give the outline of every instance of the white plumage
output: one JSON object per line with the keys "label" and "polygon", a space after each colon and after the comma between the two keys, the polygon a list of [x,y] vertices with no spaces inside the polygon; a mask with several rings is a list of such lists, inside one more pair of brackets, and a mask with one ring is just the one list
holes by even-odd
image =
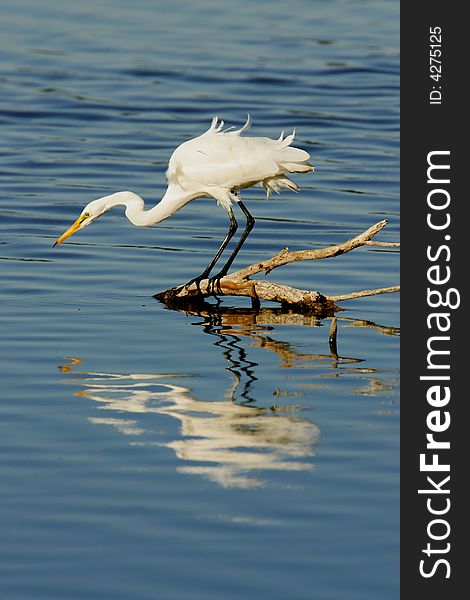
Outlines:
{"label": "white plumage", "polygon": [[309,154],[305,151],[291,146],[295,136],[295,132],[285,137],[283,131],[277,140],[264,137],[254,137],[241,135],[251,126],[250,116],[240,130],[223,130],[224,122],[214,117],[208,130],[201,135],[185,142],[175,149],[170,158],[167,173],[168,187],[162,199],[151,209],[145,210],[143,199],[129,191],[120,192],[94,200],[87,205],[73,225],[54,243],[55,247],[81,228],[89,225],[114,206],[121,205],[126,207],[125,215],[136,226],[147,226],[161,222],[179,210],[189,202],[199,197],[212,197],[227,210],[230,221],[230,228],[222,244],[201,276],[192,281],[198,282],[208,275],[234,234],[237,226],[232,207],[233,201],[238,204],[247,218],[247,224],[238,244],[223,268],[213,279],[219,278],[226,273],[253,226],[254,219],[241,201],[238,194],[239,190],[259,184],[264,187],[268,197],[272,191],[279,193],[283,187],[297,192],[298,186],[285,174],[290,173],[304,173],[314,169],[308,162]]}
{"label": "white plumage", "polygon": [[263,185],[269,197],[271,191],[279,192],[283,187],[298,191],[296,184],[287,177],[284,173],[305,172],[312,170],[312,166],[308,164],[309,154],[303,150],[289,146],[294,141],[295,133],[285,137],[283,131],[277,140],[261,137],[246,137],[241,135],[251,126],[250,116],[242,128],[236,131],[223,131],[224,121],[219,122],[215,116],[209,129],[200,136],[181,144],[174,152],[170,159],[167,174],[169,187],[178,187],[195,198],[202,195],[214,197],[225,206],[235,199],[232,192],[258,184]]}

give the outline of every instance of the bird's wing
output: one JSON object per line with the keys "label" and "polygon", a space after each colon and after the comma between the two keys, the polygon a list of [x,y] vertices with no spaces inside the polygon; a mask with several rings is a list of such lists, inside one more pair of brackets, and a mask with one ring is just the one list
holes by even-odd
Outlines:
{"label": "bird's wing", "polygon": [[[234,131],[222,131],[223,123],[214,118],[208,131],[198,137],[183,143],[172,154],[167,172],[167,177],[170,184],[175,184],[193,196],[209,194],[218,197],[216,191],[222,192],[247,187],[259,183],[269,187],[273,178],[277,179],[285,173],[311,171],[312,167],[307,161],[310,155],[303,150],[290,146],[294,139],[295,132],[285,138],[282,132],[277,140],[263,137],[245,137],[241,135],[251,124],[250,117],[241,129]],[[288,184],[280,187],[291,187]]]}
{"label": "bird's wing", "polygon": [[270,144],[271,140],[267,138],[245,138],[227,133],[220,133],[209,136],[204,135],[184,143],[175,151],[170,160],[168,175],[169,181],[174,176],[183,188],[189,185],[214,186],[229,189],[246,186],[277,174],[279,170],[271,151]]}

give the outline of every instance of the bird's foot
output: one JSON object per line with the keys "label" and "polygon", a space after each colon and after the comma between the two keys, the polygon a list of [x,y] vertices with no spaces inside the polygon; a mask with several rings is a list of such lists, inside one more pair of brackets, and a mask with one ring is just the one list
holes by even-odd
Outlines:
{"label": "bird's foot", "polygon": [[212,277],[208,278],[208,274],[204,273],[197,277],[192,279],[183,285],[177,288],[175,292],[176,295],[181,291],[188,288],[192,285],[195,284],[199,295],[203,295],[200,284],[204,280],[208,280],[208,282],[205,293],[212,296],[218,300],[218,294],[223,294],[220,283],[221,279],[227,274],[222,271]]}
{"label": "bird's foot", "polygon": [[196,284],[197,291],[199,295],[202,295],[201,287],[200,286],[202,280],[207,279],[207,275],[208,274],[204,273],[199,276],[192,279],[178,288],[177,292],[179,293],[182,290],[188,288],[193,284]]}
{"label": "bird's foot", "polygon": [[211,295],[218,299],[218,294],[223,295],[220,283],[221,279],[226,275],[226,272],[222,271],[217,274],[209,279],[208,290]]}

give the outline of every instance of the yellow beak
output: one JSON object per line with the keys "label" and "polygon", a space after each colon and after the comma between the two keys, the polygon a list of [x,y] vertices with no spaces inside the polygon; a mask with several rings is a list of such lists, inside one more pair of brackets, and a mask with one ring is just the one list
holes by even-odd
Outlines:
{"label": "yellow beak", "polygon": [[72,225],[72,226],[63,233],[57,240],[53,245],[53,247],[55,247],[60,244],[69,237],[73,234],[79,229],[81,224],[87,217],[88,216],[81,215]]}

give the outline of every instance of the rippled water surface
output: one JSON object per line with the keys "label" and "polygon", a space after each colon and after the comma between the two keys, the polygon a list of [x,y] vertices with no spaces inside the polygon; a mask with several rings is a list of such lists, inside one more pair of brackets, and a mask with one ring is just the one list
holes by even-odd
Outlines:
{"label": "rippled water surface", "polygon": [[[117,208],[54,250],[51,243],[73,222],[88,201],[118,190],[132,189],[153,204],[164,194],[167,159],[178,144],[205,131],[215,114],[236,127],[252,114],[252,134],[277,138],[281,130],[297,129],[297,144],[311,153],[315,174],[293,175],[302,192],[286,192],[268,201],[257,187],[242,193],[257,223],[236,262],[239,267],[267,257],[282,249],[320,248],[346,240],[385,217],[390,222],[376,239],[398,242],[398,2],[382,0],[192,2],[8,0],[2,3],[0,126],[1,408],[1,488],[0,597],[10,600],[65,599],[280,599],[390,599],[398,597],[398,295],[389,294],[345,302],[337,316],[337,345],[328,342],[333,320],[286,312],[267,304],[254,313],[245,300],[225,298],[217,310],[171,311],[151,296],[200,273],[226,233],[227,214],[210,199],[199,199],[162,224],[148,228],[132,227]],[[370,246],[330,260],[289,265],[269,274],[270,279],[332,295],[398,284],[398,250]]]}

